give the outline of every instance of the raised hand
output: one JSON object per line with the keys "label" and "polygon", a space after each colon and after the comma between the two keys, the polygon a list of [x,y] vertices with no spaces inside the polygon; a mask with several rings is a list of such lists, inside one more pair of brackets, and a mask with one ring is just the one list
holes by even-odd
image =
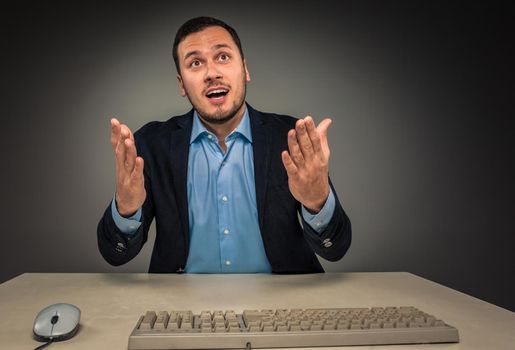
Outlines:
{"label": "raised hand", "polygon": [[302,203],[306,209],[313,213],[318,213],[322,208],[329,195],[329,179],[328,175],[330,151],[327,140],[327,132],[328,128],[332,122],[331,119],[324,119],[316,128],[312,118],[308,115],[305,119],[300,119],[296,122],[295,129],[288,131],[288,143],[289,151],[283,151],[281,155],[283,163],[288,175],[288,182],[290,191],[295,199]]}
{"label": "raised hand", "polygon": [[132,132],[126,125],[122,124],[114,117],[111,121],[111,143],[116,159],[116,193],[115,198],[118,211],[123,217],[129,217],[135,213],[144,203],[146,196],[146,192],[144,186],[144,178],[143,174],[144,162],[143,158],[137,156],[137,153]]}

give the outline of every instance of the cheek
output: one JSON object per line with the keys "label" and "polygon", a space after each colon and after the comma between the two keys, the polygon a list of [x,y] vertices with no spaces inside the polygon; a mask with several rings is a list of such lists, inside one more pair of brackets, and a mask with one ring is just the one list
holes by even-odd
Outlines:
{"label": "cheek", "polygon": [[183,84],[184,88],[188,94],[201,94],[203,89],[202,82],[201,80],[193,78],[194,77],[190,77],[187,79],[183,80]]}
{"label": "cheek", "polygon": [[235,83],[237,87],[238,86],[241,84],[241,83],[246,81],[246,76],[244,71],[235,71],[233,70],[230,75],[230,78],[234,85]]}

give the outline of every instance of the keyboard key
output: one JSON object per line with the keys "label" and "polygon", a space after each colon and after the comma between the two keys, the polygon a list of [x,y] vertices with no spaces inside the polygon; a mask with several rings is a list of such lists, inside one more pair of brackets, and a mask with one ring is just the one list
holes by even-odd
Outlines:
{"label": "keyboard key", "polygon": [[285,324],[281,325],[277,325],[276,327],[276,331],[280,332],[284,332],[288,331],[288,326]]}
{"label": "keyboard key", "polygon": [[262,326],[262,331],[265,332],[273,332],[274,330],[274,329],[273,325],[266,325]]}
{"label": "keyboard key", "polygon": [[238,326],[229,326],[229,332],[233,333],[237,333],[241,332],[240,327]]}
{"label": "keyboard key", "polygon": [[323,325],[319,324],[314,324],[311,326],[311,330],[314,331],[322,330]]}
{"label": "keyboard key", "polygon": [[225,333],[226,331],[226,329],[224,325],[218,325],[220,326],[215,326],[214,331],[214,332],[219,333]]}
{"label": "keyboard key", "polygon": [[155,312],[153,311],[147,311],[140,325],[140,329],[152,329],[154,325],[155,321],[157,317]]}
{"label": "keyboard key", "polygon": [[329,322],[331,323],[327,323],[323,326],[323,330],[335,330],[336,328],[336,323],[335,323]]}
{"label": "keyboard key", "polygon": [[243,312],[243,316],[246,324],[248,324],[250,322],[258,320],[260,321],[263,317],[268,317],[268,314],[262,312],[258,310],[244,310]]}
{"label": "keyboard key", "polygon": [[168,312],[164,311],[161,311],[157,316],[156,320],[154,324],[154,328],[157,329],[166,329],[168,324],[168,321],[169,317]]}
{"label": "keyboard key", "polygon": [[261,331],[261,327],[257,325],[253,325],[253,326],[248,327],[249,332],[259,332]]}

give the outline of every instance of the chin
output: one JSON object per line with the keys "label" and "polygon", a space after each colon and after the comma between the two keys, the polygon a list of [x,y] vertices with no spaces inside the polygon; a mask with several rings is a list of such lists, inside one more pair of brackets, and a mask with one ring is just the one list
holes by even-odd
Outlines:
{"label": "chin", "polygon": [[[222,124],[227,122],[233,119],[237,114],[240,110],[244,103],[239,106],[235,106],[234,102],[228,102],[228,101],[222,105],[217,106],[209,105],[204,108],[204,106],[200,107],[193,106],[199,115],[206,121],[215,124]],[[228,106],[234,106],[232,108]]]}
{"label": "chin", "polygon": [[[236,116],[236,112],[226,111],[220,111],[215,113],[205,114],[207,113],[201,114],[203,118],[204,119],[211,123],[218,124],[222,124],[229,121],[235,117]],[[201,113],[200,111],[199,114]]]}

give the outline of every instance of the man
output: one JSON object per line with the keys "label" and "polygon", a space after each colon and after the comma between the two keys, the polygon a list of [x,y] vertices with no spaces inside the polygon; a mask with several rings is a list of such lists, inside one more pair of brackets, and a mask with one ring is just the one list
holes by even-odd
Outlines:
{"label": "man", "polygon": [[248,272],[300,273],[324,272],[315,254],[332,261],[339,260],[346,253],[351,241],[350,221],[342,209],[328,176],[329,147],[327,141],[327,130],[331,122],[328,118],[316,127],[311,117],[298,120],[291,117],[259,112],[245,103],[246,85],[250,78],[238,35],[229,25],[214,18],[200,17],[188,21],[178,30],[174,44],[173,53],[181,95],[188,98],[194,108],[189,113],[161,122],[148,123],[133,135],[128,127],[115,119],[111,120],[111,142],[116,158],[116,195],[98,225],[98,243],[101,254],[112,265],[122,265],[137,255],[146,241],[149,227],[155,216],[156,222],[156,237],[149,272],[237,273]]}

